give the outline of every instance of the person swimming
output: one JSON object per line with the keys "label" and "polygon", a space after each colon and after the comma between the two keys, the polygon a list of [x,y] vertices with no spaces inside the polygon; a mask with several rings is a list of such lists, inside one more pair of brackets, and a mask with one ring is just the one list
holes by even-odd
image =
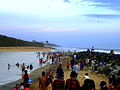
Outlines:
{"label": "person swimming", "polygon": [[9,70],[11,66],[8,62],[8,70]]}

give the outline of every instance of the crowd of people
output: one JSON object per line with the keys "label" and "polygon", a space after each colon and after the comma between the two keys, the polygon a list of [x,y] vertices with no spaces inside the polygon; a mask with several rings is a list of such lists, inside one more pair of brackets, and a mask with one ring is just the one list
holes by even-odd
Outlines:
{"label": "crowd of people", "polygon": [[[52,90],[96,90],[94,79],[93,81],[88,74],[89,73],[85,73],[85,76],[81,79],[84,80],[84,84],[81,86],[79,81],[78,78],[78,73],[79,73],[78,69],[78,65],[79,64],[75,63],[72,68],[71,75],[70,73],[70,78],[65,81],[64,78],[64,71],[61,64],[59,66],[56,71],[56,76],[54,80],[53,74],[52,72],[51,76],[49,76],[49,75],[45,73],[45,71],[42,72],[42,76],[43,77],[39,78],[39,86],[40,90],[41,90],[42,87],[43,90],[47,90],[47,88],[49,85],[50,83],[52,86]],[[111,84],[110,82],[108,86],[107,83],[108,82],[102,81],[100,83],[100,87],[101,89],[99,90],[120,90],[120,84],[116,82],[116,85],[113,81]],[[49,81],[48,77],[53,77],[49,79],[51,80]],[[50,82],[48,85],[48,81]]]}
{"label": "crowd of people", "polygon": [[[93,81],[88,74],[89,73],[85,73],[85,76],[81,79],[84,80],[84,84],[81,86],[79,81],[78,78],[79,71],[84,69],[84,66],[88,63],[81,62],[79,66],[78,63],[79,62],[77,62],[73,59],[72,58],[71,62],[67,61],[66,66],[67,70],[70,70],[69,66],[71,65],[71,71],[70,78],[65,81],[64,78],[64,71],[62,67],[62,64],[59,65],[56,71],[56,76],[55,78],[57,79],[53,79],[52,77],[51,82],[52,83],[48,83],[52,85],[52,90],[96,90],[94,79]],[[112,80],[112,82],[109,81],[109,83],[107,86],[107,82],[103,81],[100,82],[100,90],[120,90],[120,81],[118,80]],[[42,90],[47,90],[47,87],[49,85],[45,85],[47,83],[45,81],[49,82],[45,79],[44,79],[44,83],[41,83],[41,81],[39,81],[39,85],[44,86],[44,84],[46,87],[44,88],[45,87],[40,87],[44,89]],[[44,73],[44,77],[46,76],[46,79],[48,75],[46,74],[45,76],[45,71],[43,71]]]}
{"label": "crowd of people", "polygon": [[[48,86],[50,85],[52,86],[52,90],[96,90],[95,84],[94,80],[91,79],[88,73],[85,73],[84,77],[81,79],[84,80],[84,84],[82,85],[81,86],[79,80],[78,76],[79,72],[85,68],[83,67],[88,65],[90,61],[89,58],[85,60],[81,60],[80,65],[78,64],[79,62],[77,61],[76,63],[76,54],[70,62],[68,61],[67,60],[66,66],[67,70],[71,71],[70,78],[69,77],[66,81],[64,78],[64,71],[62,67],[62,64],[60,63],[61,58],[61,54],[60,53],[54,54],[54,53],[52,54],[48,54],[47,59],[52,59],[52,64],[54,64],[54,63],[58,65],[59,65],[56,71],[56,75],[54,78],[53,73],[50,68],[48,72],[42,71],[42,76],[38,78],[39,84],[39,90],[48,90]],[[116,80],[112,78],[109,82],[108,86],[107,83],[108,82],[102,81],[100,83],[100,90],[120,90],[120,80]],[[29,85],[31,85],[27,82],[29,82],[29,75],[26,70],[25,71],[23,67],[23,70],[21,70],[26,72],[23,75],[23,83],[18,85],[19,84],[16,84],[16,88],[20,88],[18,89],[14,89],[17,90],[26,90],[25,88],[29,89]],[[94,60],[92,61],[91,62],[92,71],[94,71],[94,66],[95,62]],[[19,89],[22,88],[23,88],[24,86],[24,89]],[[71,69],[70,68],[71,65]]]}

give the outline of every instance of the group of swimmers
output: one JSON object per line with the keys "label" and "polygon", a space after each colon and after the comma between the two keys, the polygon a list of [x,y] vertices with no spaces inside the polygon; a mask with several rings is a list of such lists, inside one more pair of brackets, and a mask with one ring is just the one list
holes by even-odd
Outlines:
{"label": "group of swimmers", "polygon": [[[32,64],[28,65],[24,65],[26,64],[24,62],[22,65],[17,62],[15,65],[15,67],[16,65],[19,69],[20,65],[23,72],[26,68],[32,70],[33,69],[33,65]],[[10,67],[12,67],[8,62],[8,69],[9,71]]]}

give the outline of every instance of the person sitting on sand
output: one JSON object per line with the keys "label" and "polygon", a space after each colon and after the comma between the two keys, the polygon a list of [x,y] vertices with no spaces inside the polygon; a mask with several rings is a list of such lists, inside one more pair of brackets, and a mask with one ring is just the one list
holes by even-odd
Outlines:
{"label": "person sitting on sand", "polygon": [[87,74],[89,73],[85,73],[85,75],[82,80],[85,79],[90,79],[89,75]]}
{"label": "person sitting on sand", "polygon": [[62,73],[58,73],[58,75],[57,79],[54,80],[52,86],[52,90],[65,90],[65,81]]}
{"label": "person sitting on sand", "polygon": [[78,80],[76,80],[76,72],[74,71],[72,71],[70,75],[71,78],[66,80],[65,90],[79,90],[80,89],[80,85]]}
{"label": "person sitting on sand", "polygon": [[47,90],[46,79],[45,71],[42,72],[42,77],[39,78],[39,90]]}

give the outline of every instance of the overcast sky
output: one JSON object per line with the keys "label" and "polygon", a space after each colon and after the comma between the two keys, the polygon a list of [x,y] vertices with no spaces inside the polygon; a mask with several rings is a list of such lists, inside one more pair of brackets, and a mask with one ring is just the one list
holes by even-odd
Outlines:
{"label": "overcast sky", "polygon": [[33,40],[40,41],[45,41],[47,40],[54,43],[67,47],[89,47],[94,46],[98,48],[120,48],[120,0],[0,0],[0,34],[31,41]]}

